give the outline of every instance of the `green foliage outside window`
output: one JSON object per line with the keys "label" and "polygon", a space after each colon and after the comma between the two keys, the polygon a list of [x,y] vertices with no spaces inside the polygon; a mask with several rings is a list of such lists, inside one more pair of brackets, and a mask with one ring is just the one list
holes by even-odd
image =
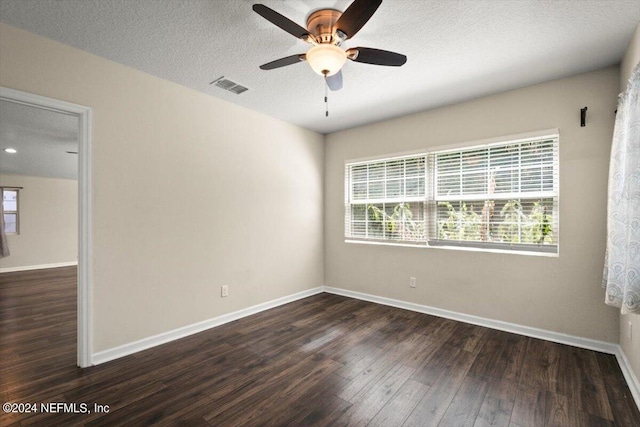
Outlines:
{"label": "green foliage outside window", "polygon": [[519,200],[508,200],[500,210],[499,218],[495,218],[494,209],[495,201],[483,201],[483,207],[480,211],[476,210],[473,203],[462,202],[458,210],[451,202],[438,202],[438,208],[446,208],[446,214],[438,220],[437,227],[438,239],[451,240],[500,242],[502,243],[541,244],[553,244],[552,216],[540,200],[532,203],[528,211]]}
{"label": "green foliage outside window", "polygon": [[425,236],[425,225],[423,220],[414,220],[414,214],[409,203],[399,203],[394,206],[389,206],[390,213],[376,205],[370,204],[367,208],[370,234],[376,237],[385,237],[391,239],[399,240],[416,241],[424,240]]}

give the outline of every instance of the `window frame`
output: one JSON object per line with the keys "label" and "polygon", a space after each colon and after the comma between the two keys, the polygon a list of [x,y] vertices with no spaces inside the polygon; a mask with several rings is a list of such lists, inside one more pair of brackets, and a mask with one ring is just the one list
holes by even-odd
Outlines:
{"label": "window frame", "polygon": [[[406,171],[406,162],[402,178],[386,179],[386,166],[385,169],[385,178],[381,180],[377,179],[372,181],[376,182],[381,181],[385,184],[385,194],[387,181],[396,180],[401,180],[405,183],[403,187],[403,192],[406,193],[406,179],[422,179],[423,187],[425,191],[428,184],[427,163],[427,152],[423,150],[414,152],[397,153],[391,156],[369,158],[353,160],[345,163],[345,214],[344,218],[345,222],[345,238],[351,240],[395,244],[423,245],[423,241],[419,241],[408,239],[395,239],[368,237],[348,237],[346,232],[351,231],[351,207],[355,205],[380,205],[406,203],[422,203],[422,211],[425,239],[428,232],[427,227],[427,202],[426,198],[419,196],[407,196],[394,198],[385,196],[381,198],[367,198],[352,202],[352,186],[353,180],[350,172],[350,168],[362,165],[369,165],[377,163],[389,163],[397,161],[423,158],[423,166],[424,170],[422,176],[418,175],[407,176]],[[368,213],[366,213],[367,220],[366,221],[366,233],[368,233]],[[386,221],[382,221],[383,229],[386,225]],[[368,184],[370,182],[368,178],[365,182]],[[385,230],[382,235],[386,234]]]}
{"label": "window frame", "polygon": [[[21,187],[14,187],[6,186],[4,187],[0,187],[2,199],[3,207],[3,214],[14,214],[16,218],[16,232],[10,232],[5,230],[5,235],[20,235],[20,193]],[[16,193],[16,210],[6,210],[4,207],[4,195],[5,191],[10,191]],[[6,229],[6,224],[3,220],[3,222]]]}
{"label": "window frame", "polygon": [[[432,147],[427,149],[354,159],[345,161],[345,174],[344,239],[348,243],[372,244],[475,251],[548,256],[559,256],[560,224],[559,218],[560,206],[560,134],[558,129],[548,129],[539,131],[480,140]],[[435,158],[436,154],[448,151],[452,152],[525,143],[529,141],[538,141],[545,139],[553,139],[553,196],[543,198],[552,200],[552,211],[554,243],[512,243],[437,239],[437,215]],[[355,165],[391,161],[395,159],[425,156],[424,220],[425,234],[423,241],[410,241],[354,236],[350,228],[350,218],[352,182],[350,168]],[[533,202],[533,193],[523,192],[519,189],[516,200],[523,202]],[[502,200],[506,196],[501,196],[495,200]],[[518,168],[519,174],[522,169]]]}

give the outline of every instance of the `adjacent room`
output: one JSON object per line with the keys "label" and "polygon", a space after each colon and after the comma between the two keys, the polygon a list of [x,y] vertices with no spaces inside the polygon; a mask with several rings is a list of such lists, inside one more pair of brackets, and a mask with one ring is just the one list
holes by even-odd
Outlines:
{"label": "adjacent room", "polygon": [[640,116],[640,9],[636,0],[507,0],[101,0],[0,0],[0,364],[1,426],[38,425],[338,426],[640,426]]}

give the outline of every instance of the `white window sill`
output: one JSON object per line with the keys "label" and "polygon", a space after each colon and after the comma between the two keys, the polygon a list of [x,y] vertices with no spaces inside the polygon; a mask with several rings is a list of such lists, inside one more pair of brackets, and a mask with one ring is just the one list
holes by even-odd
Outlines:
{"label": "white window sill", "polygon": [[543,257],[550,257],[555,258],[559,257],[559,253],[514,250],[487,248],[480,248],[474,247],[437,245],[431,246],[427,244],[423,244],[402,242],[395,242],[366,240],[344,239],[345,244],[346,243],[370,245],[389,246],[407,247],[425,249],[436,249],[475,252],[482,252],[519,255]]}

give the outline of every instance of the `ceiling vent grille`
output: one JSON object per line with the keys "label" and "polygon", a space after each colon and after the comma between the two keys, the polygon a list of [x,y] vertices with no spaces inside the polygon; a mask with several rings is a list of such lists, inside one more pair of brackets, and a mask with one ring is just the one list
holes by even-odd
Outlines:
{"label": "ceiling vent grille", "polygon": [[211,82],[210,84],[236,94],[240,94],[248,90],[248,88],[221,76],[217,79]]}

